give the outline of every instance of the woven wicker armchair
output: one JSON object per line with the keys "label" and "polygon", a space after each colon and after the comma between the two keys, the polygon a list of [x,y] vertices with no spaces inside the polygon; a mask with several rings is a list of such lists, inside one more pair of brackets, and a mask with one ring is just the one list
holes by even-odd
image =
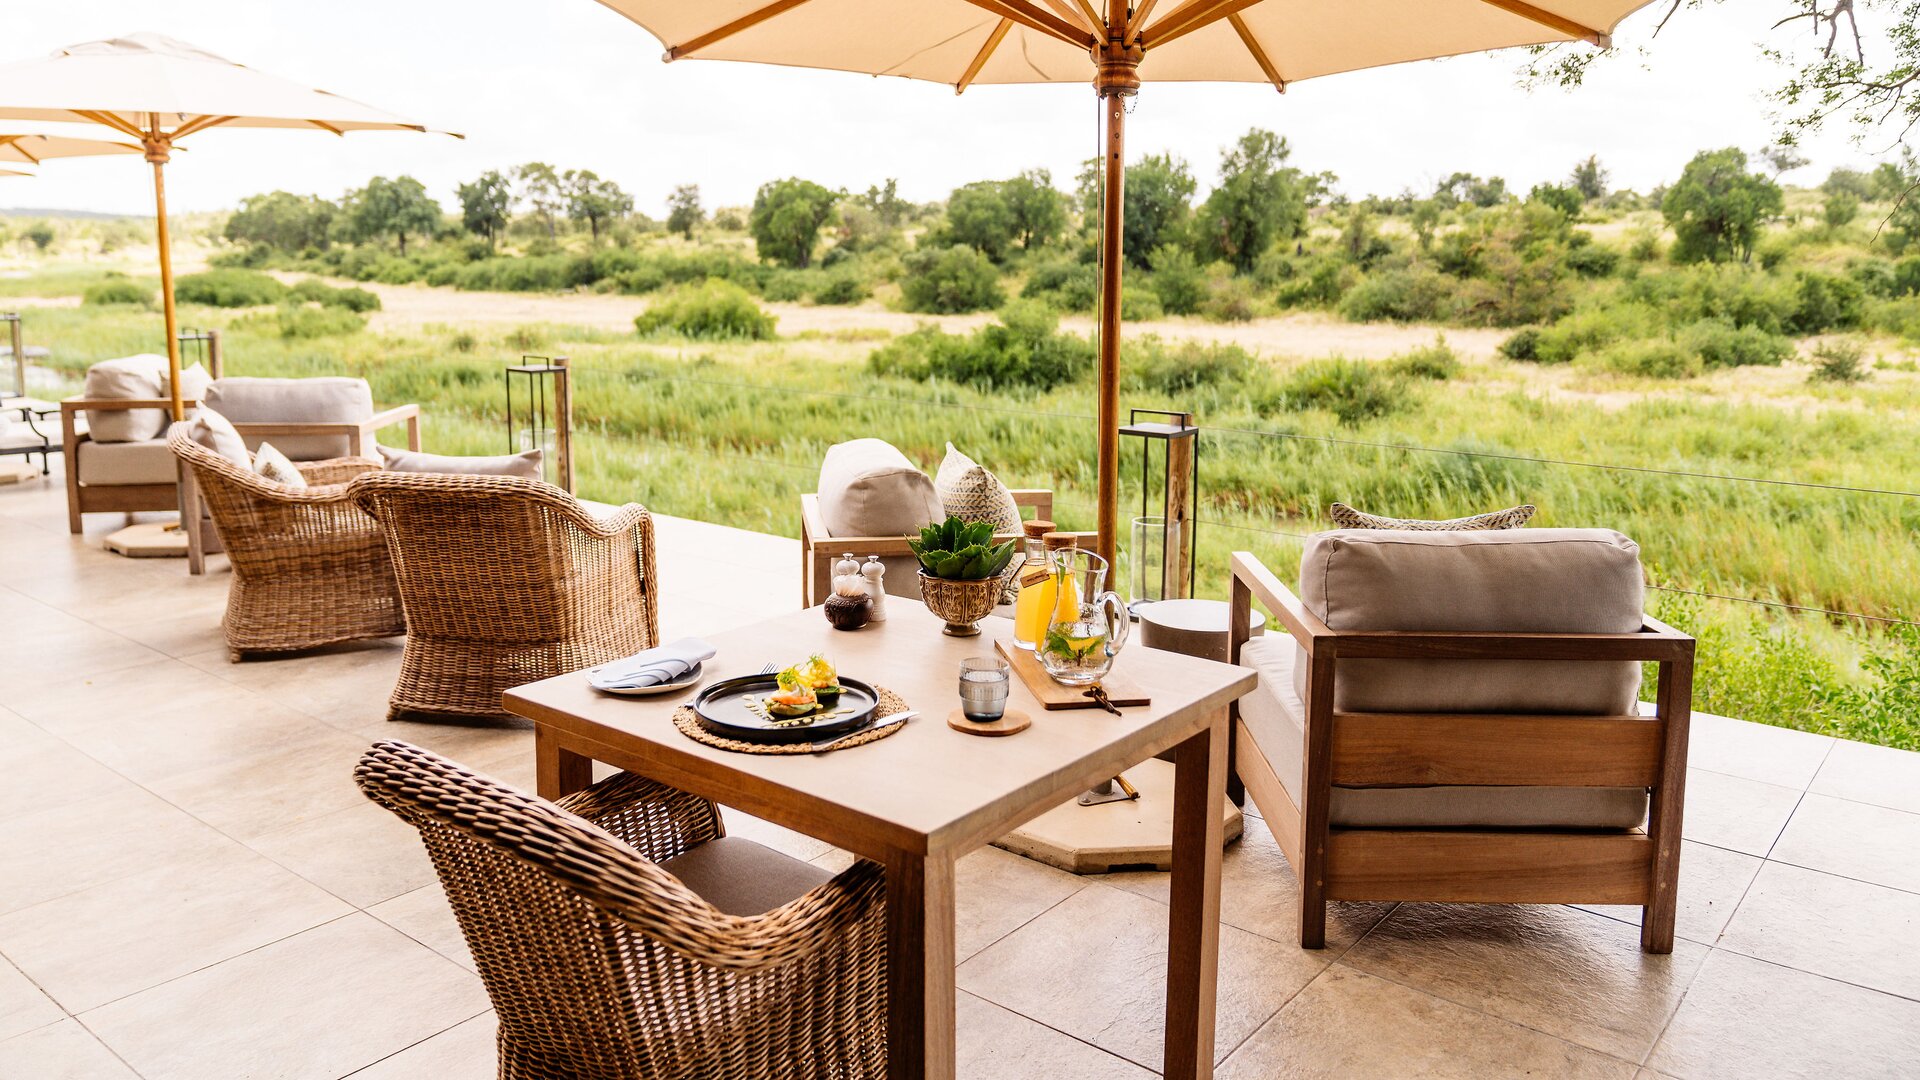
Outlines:
{"label": "woven wicker armchair", "polygon": [[398,588],[379,528],[348,500],[348,480],[381,467],[380,463],[360,458],[341,458],[297,464],[310,486],[303,488],[284,486],[241,468],[193,440],[184,424],[175,424],[167,440],[170,451],[188,470],[229,558],[233,574],[224,625],[230,659],[237,662],[249,655],[298,651],[346,641],[395,636],[407,632]]}
{"label": "woven wicker armchair", "polygon": [[554,804],[517,792],[416,747],[390,740],[371,747],[355,770],[363,792],[419,829],[499,1016],[499,1077],[625,1080],[636,1077],[724,1080],[778,1077],[856,1080],[885,1074],[885,887],[882,867],[864,860],[763,915],[724,914],[657,864],[722,836],[719,813],[709,801],[624,772]]}
{"label": "woven wicker armchair", "polygon": [[381,525],[397,575],[409,630],[400,677],[390,700],[390,718],[408,712],[485,716],[505,715],[499,698],[506,689],[630,655],[658,644],[657,586],[652,521],[645,508],[631,503],[602,520],[562,489],[539,481],[510,477],[386,472],[362,476],[351,485],[350,498]]}

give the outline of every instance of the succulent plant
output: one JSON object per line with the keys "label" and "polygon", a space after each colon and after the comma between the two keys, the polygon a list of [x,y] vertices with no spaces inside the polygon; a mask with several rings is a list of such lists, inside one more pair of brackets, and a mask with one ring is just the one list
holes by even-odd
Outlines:
{"label": "succulent plant", "polygon": [[918,538],[908,538],[909,546],[928,575],[942,579],[964,581],[992,578],[1003,572],[1010,563],[1015,552],[1016,541],[1010,540],[997,546],[993,544],[994,528],[991,522],[968,523],[957,517],[950,517],[945,522],[923,528]]}

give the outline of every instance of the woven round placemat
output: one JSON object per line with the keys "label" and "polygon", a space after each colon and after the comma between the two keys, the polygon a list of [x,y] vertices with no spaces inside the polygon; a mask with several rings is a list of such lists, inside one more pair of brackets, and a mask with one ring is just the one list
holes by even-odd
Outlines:
{"label": "woven round placemat", "polygon": [[[813,742],[782,744],[751,743],[722,737],[704,729],[691,706],[682,706],[673,713],[673,723],[682,734],[704,744],[728,751],[757,754],[797,754],[837,751],[863,745],[888,737],[905,727],[903,722],[845,738],[827,751],[815,751]],[[909,708],[901,697],[884,687],[875,687],[878,696],[877,715],[884,718]]]}

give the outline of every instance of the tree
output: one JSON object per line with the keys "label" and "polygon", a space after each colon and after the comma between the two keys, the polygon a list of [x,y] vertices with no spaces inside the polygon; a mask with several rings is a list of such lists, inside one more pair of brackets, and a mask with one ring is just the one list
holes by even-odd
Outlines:
{"label": "tree", "polygon": [[865,194],[857,197],[857,201],[873,212],[884,229],[895,229],[904,224],[913,205],[897,196],[897,179],[889,178],[881,185],[871,186]]}
{"label": "tree", "polygon": [[223,234],[230,243],[265,244],[283,251],[296,252],[309,248],[325,248],[329,242],[330,232],[338,207],[330,201],[314,196],[301,196],[280,191],[246,197],[241,208],[228,218]]}
{"label": "tree", "polygon": [[602,227],[609,221],[631,213],[634,207],[634,200],[613,181],[602,179],[590,170],[568,170],[562,177],[562,188],[569,217],[575,221],[587,221],[593,242],[598,243]]}
{"label": "tree", "polygon": [[1221,181],[1198,212],[1194,239],[1201,254],[1225,260],[1241,271],[1248,271],[1276,239],[1290,239],[1304,234],[1308,207],[1320,194],[1321,181],[1285,164],[1292,153],[1286,140],[1270,131],[1256,128],[1247,133],[1222,154]]}
{"label": "tree", "polygon": [[1823,210],[1825,223],[1831,229],[1840,229],[1851,223],[1857,216],[1860,206],[1860,199],[1849,191],[1839,191],[1827,196]]}
{"label": "tree", "polygon": [[1448,207],[1466,203],[1485,208],[1497,205],[1507,199],[1506,181],[1501,177],[1481,178],[1468,172],[1457,172],[1436,185],[1435,197]]}
{"label": "tree", "polygon": [[[1173,155],[1149,155],[1126,169],[1123,202],[1123,256],[1131,263],[1145,268],[1154,249],[1177,241],[1190,212],[1190,201],[1198,186],[1186,163]],[[1097,158],[1085,163],[1078,177],[1078,193],[1086,226],[1097,231],[1101,218],[1101,194],[1104,183],[1103,163]]]}
{"label": "tree", "polygon": [[458,185],[457,192],[461,205],[463,227],[471,233],[485,237],[491,250],[508,223],[513,201],[511,182],[497,170],[489,170],[470,183]]}
{"label": "tree", "polygon": [[761,257],[799,269],[808,267],[821,230],[831,218],[840,194],[816,183],[797,178],[766,182],[759,189],[749,214],[748,227]]}
{"label": "tree", "polygon": [[1050,172],[1045,169],[1026,170],[1002,185],[1002,194],[1013,215],[1015,232],[1023,250],[1030,250],[1050,243],[1066,230],[1067,223],[1067,197],[1053,186]]}
{"label": "tree", "polygon": [[1748,260],[1763,222],[1782,213],[1784,201],[1780,187],[1770,178],[1749,172],[1747,155],[1736,147],[1701,152],[1688,163],[1678,181],[1664,194],[1660,209],[1676,237],[1672,257],[1681,262]]}
{"label": "tree", "polygon": [[1414,232],[1421,250],[1425,251],[1431,248],[1435,232],[1441,220],[1441,207],[1437,200],[1429,198],[1414,201],[1410,216],[1410,225]]}
{"label": "tree", "polygon": [[1591,201],[1603,198],[1608,192],[1609,171],[1599,162],[1597,155],[1592,155],[1575,166],[1570,175],[1569,182],[1585,201]]}
{"label": "tree", "polygon": [[1845,193],[1852,195],[1856,200],[1863,201],[1873,199],[1876,195],[1874,182],[1870,175],[1861,171],[1843,167],[1835,167],[1820,187],[1823,192],[1830,195]]}
{"label": "tree", "polygon": [[676,187],[667,199],[669,211],[666,221],[668,232],[680,232],[686,240],[691,240],[695,228],[703,222],[704,216],[698,184],[683,184]]}
{"label": "tree", "polygon": [[1002,183],[994,181],[975,181],[954,190],[948,198],[946,223],[938,242],[964,244],[978,251],[997,263],[1004,261],[1016,238],[1016,221],[1013,208],[1005,196]]}
{"label": "tree", "polygon": [[1882,227],[1888,245],[1898,255],[1920,244],[1920,197],[1916,197],[1916,189],[1920,189],[1920,161],[1911,150],[1905,150],[1901,164],[1897,166],[1890,162],[1882,163],[1876,171],[1876,181],[1893,194],[1887,196],[1894,204]]}
{"label": "tree", "polygon": [[1537,202],[1552,208],[1568,218],[1577,217],[1584,205],[1585,200],[1576,187],[1547,184],[1537,184],[1529,191],[1528,202]]}
{"label": "tree", "polygon": [[1775,143],[1760,148],[1756,153],[1760,160],[1773,174],[1776,180],[1786,172],[1793,171],[1810,164],[1810,160],[1792,146]]}
{"label": "tree", "polygon": [[565,206],[562,180],[552,165],[541,162],[531,162],[514,169],[514,178],[520,186],[519,196],[545,224],[550,239],[557,235],[557,216]]}
{"label": "tree", "polygon": [[33,244],[38,252],[44,253],[48,249],[55,239],[55,234],[50,224],[44,220],[37,220],[23,232],[25,238]]}
{"label": "tree", "polygon": [[343,199],[342,214],[348,233],[355,239],[363,242],[390,235],[396,239],[399,252],[404,257],[408,235],[415,234],[431,237],[439,226],[442,209],[417,179],[405,175],[391,179],[375,176],[364,188],[351,192]]}

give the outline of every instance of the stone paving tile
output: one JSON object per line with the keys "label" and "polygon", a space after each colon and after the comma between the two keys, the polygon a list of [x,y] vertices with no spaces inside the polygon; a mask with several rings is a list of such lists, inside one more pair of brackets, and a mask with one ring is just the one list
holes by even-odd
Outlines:
{"label": "stone paving tile", "polygon": [[1808,793],[1770,856],[1773,860],[1918,893],[1920,891],[1920,814]]}
{"label": "stone paving tile", "polygon": [[490,1010],[350,1074],[351,1080],[495,1080],[497,1073],[496,1039],[498,1024],[495,1014]]}
{"label": "stone paving tile", "polygon": [[1920,1001],[1920,894],[1835,876],[1780,863],[1763,866],[1718,946],[1786,966]]}
{"label": "stone paving tile", "polygon": [[1920,813],[1920,753],[1853,742],[1837,741],[1808,790],[1818,794],[1878,805],[1913,813]]}
{"label": "stone paving tile", "polygon": [[1800,790],[1807,788],[1826,756],[1840,740],[1790,729],[1750,723],[1709,714],[1696,713],[1690,718],[1688,764],[1693,767]]}
{"label": "stone paving tile", "polygon": [[22,972],[4,958],[0,958],[0,1040],[48,1025],[65,1018],[66,1013]]}
{"label": "stone paving tile", "polygon": [[[1761,858],[1690,841],[1683,841],[1676,922],[1676,936],[1710,945],[1717,941],[1764,862]],[[1639,906],[1575,905],[1638,926],[1644,911]]]}
{"label": "stone paving tile", "polygon": [[140,1080],[137,1074],[76,1020],[64,1020],[0,1041],[0,1076],[25,1080]]}
{"label": "stone paving tile", "polygon": [[1683,833],[1687,839],[1764,858],[1792,815],[1803,793],[1799,790],[1690,767],[1685,799]]}

